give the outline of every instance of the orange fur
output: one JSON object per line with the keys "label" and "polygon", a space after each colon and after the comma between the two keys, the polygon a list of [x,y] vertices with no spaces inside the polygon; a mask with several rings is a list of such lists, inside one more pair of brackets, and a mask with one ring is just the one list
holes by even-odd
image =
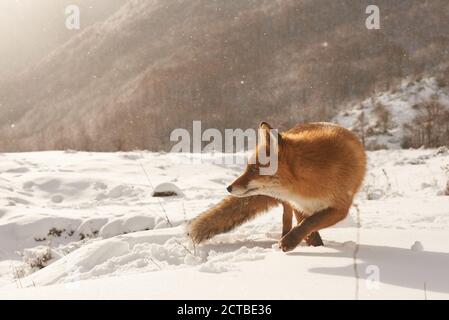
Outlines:
{"label": "orange fur", "polygon": [[217,205],[200,215],[189,224],[188,229],[188,234],[197,244],[215,235],[221,233],[226,232],[277,205],[278,201],[272,198],[265,196],[255,196],[240,198],[228,196]]}
{"label": "orange fur", "polygon": [[[259,175],[260,163],[249,164],[243,174],[229,186],[230,193],[238,197],[229,197],[194,220],[190,226],[190,233],[194,240],[199,242],[216,234],[227,231],[253,217],[261,211],[265,211],[270,207],[280,203],[284,203],[283,236],[279,246],[285,251],[291,250],[304,239],[311,239],[312,244],[322,242],[317,231],[330,226],[345,218],[355,195],[362,183],[365,174],[366,158],[364,148],[356,136],[348,130],[336,125],[327,123],[312,123],[299,125],[288,131],[278,135],[278,169],[274,175]],[[259,143],[256,152],[256,158],[262,148],[267,148],[265,153],[270,154],[270,145]],[[261,123],[261,129],[269,136],[271,127],[266,123]],[[291,229],[292,211],[298,219],[298,225]]]}

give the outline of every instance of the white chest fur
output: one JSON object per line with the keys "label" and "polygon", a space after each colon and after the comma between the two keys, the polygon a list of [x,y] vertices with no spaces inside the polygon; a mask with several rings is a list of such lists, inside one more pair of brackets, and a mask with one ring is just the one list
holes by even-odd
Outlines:
{"label": "white chest fur", "polygon": [[295,194],[289,193],[285,193],[282,198],[283,201],[287,201],[290,205],[307,216],[313,215],[315,213],[323,210],[330,207],[332,203],[328,199],[312,198],[303,197]]}

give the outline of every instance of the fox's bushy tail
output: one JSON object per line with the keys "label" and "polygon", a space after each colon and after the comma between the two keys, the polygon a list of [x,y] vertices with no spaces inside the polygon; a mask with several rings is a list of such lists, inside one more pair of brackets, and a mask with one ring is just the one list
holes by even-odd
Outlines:
{"label": "fox's bushy tail", "polygon": [[228,196],[215,206],[201,214],[190,222],[188,226],[188,234],[194,242],[199,243],[216,235],[222,233],[229,231],[273,207],[279,204],[278,200],[267,196],[256,195],[254,196],[240,198],[238,197]]}

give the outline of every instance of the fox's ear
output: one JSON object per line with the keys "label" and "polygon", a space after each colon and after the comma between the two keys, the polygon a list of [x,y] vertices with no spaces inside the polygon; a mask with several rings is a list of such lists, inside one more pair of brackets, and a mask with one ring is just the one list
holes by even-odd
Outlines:
{"label": "fox's ear", "polygon": [[259,126],[259,128],[265,130],[269,130],[273,128],[266,122],[261,122]]}
{"label": "fox's ear", "polygon": [[265,146],[267,154],[271,153],[270,152],[270,146],[274,146],[274,147],[278,148],[281,143],[281,136],[278,132],[277,129],[273,129],[267,122],[261,122],[261,123],[259,127],[259,142],[261,146]]}

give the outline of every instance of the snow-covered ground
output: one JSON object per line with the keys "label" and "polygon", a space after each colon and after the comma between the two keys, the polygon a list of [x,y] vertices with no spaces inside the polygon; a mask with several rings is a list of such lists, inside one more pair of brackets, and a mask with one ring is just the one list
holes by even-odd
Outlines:
{"label": "snow-covered ground", "polygon": [[[349,217],[337,226],[321,231],[326,246],[317,248],[302,246],[290,253],[283,253],[276,247],[281,231],[281,209],[277,208],[229,233],[218,236],[196,247],[184,235],[185,222],[216,203],[226,195],[225,186],[241,172],[242,165],[222,165],[220,154],[196,156],[193,162],[189,155],[141,152],[119,153],[47,152],[36,153],[0,154],[0,298],[14,299],[19,298],[165,298],[235,298],[308,299],[312,298],[361,299],[432,299],[449,298],[449,196],[444,195],[449,176],[449,152],[445,149],[435,150],[398,150],[369,152],[369,168],[364,186]],[[179,197],[152,197],[154,187],[163,183],[172,183],[178,187]],[[361,228],[356,227],[360,218]]]}

